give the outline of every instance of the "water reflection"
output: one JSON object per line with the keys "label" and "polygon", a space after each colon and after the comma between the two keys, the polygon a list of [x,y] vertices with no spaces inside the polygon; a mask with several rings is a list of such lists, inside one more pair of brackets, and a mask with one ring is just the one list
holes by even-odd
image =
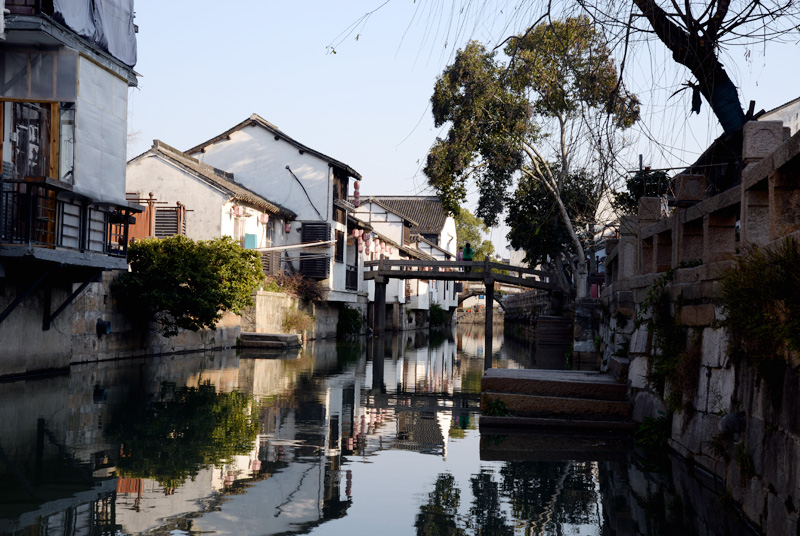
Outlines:
{"label": "water reflection", "polygon": [[[630,463],[625,445],[608,438],[482,436],[477,431],[480,381],[484,364],[479,326],[456,332],[432,333],[413,332],[346,345],[315,341],[306,349],[273,356],[220,352],[98,363],[75,367],[65,376],[0,383],[0,534],[292,534],[362,534],[378,531],[390,534],[558,534],[607,534],[611,528],[632,534],[659,534],[658,527],[667,526],[677,492],[661,491],[653,478]],[[539,366],[527,342],[515,342],[497,333],[494,361],[504,367]],[[631,524],[643,495],[664,506],[659,525]],[[697,485],[707,503],[714,496],[706,485]]]}

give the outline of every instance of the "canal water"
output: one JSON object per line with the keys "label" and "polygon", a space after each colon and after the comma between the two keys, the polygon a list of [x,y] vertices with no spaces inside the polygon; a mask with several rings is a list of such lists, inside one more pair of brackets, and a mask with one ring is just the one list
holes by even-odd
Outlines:
{"label": "canal water", "polygon": [[[627,440],[604,436],[480,434],[479,400],[485,341],[481,326],[464,326],[446,333],[413,332],[342,345],[316,340],[308,348],[277,355],[224,351],[76,365],[68,374],[0,383],[0,534],[75,535],[303,534],[328,535],[509,535],[513,534],[586,535],[750,534],[729,504],[725,487],[679,459],[642,457]],[[498,334],[493,342],[494,366],[512,368],[563,368],[563,358],[537,363],[532,343]]]}

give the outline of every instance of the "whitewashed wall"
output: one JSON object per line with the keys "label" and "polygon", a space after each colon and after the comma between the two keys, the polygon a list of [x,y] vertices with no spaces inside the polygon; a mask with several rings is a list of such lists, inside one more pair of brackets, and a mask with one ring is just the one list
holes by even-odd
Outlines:
{"label": "whitewashed wall", "polygon": [[[195,240],[205,240],[221,236],[224,232],[221,226],[222,205],[227,202],[227,196],[220,191],[212,189],[198,179],[157,156],[151,155],[131,162],[127,169],[126,192],[135,193],[144,200],[151,191],[159,202],[166,202],[168,206],[174,206],[178,201],[187,207],[186,222],[187,236]],[[232,234],[232,229],[226,233]]]}
{"label": "whitewashed wall", "polygon": [[440,234],[439,243],[440,247],[455,255],[457,252],[457,230],[456,223],[453,217],[447,217],[445,224]]}
{"label": "whitewashed wall", "polygon": [[783,121],[785,127],[790,127],[791,135],[793,135],[800,131],[800,99],[796,99],[796,100],[783,106],[760,117],[758,121]]}
{"label": "whitewashed wall", "polygon": [[76,111],[74,190],[94,198],[121,204],[125,204],[125,179],[127,131],[127,107],[128,85],[126,81],[107,71],[86,58],[79,57],[79,84]]}
{"label": "whitewashed wall", "polygon": [[399,244],[403,244],[403,219],[402,217],[379,206],[371,202],[366,202],[355,210],[354,215],[358,219],[371,225],[376,232],[393,241]]}
{"label": "whitewashed wall", "polygon": [[[327,162],[309,153],[300,154],[295,146],[283,140],[275,140],[273,134],[259,126],[248,126],[231,134],[231,140],[222,140],[205,148],[205,153],[196,153],[192,155],[199,160],[218,168],[234,173],[237,182],[269,200],[294,211],[299,221],[330,221],[332,214],[332,199],[329,193],[332,187],[332,171]],[[287,164],[302,183],[309,197],[287,169]]]}
{"label": "whitewashed wall", "polygon": [[[256,247],[259,248],[283,245],[286,243],[286,235],[284,232],[284,220],[278,216],[270,214],[270,222],[274,221],[274,223],[261,224],[260,217],[265,212],[237,201],[226,201],[221,207],[219,214],[221,234],[234,237],[235,223],[236,217],[234,211],[235,206],[239,205],[243,206],[243,212],[241,219],[244,223],[244,233],[257,236]],[[267,230],[269,225],[274,225],[274,233],[272,245],[268,243],[268,239]]]}
{"label": "whitewashed wall", "polygon": [[[230,200],[228,194],[168,161],[151,154],[134,160],[127,166],[126,192],[135,193],[141,198],[147,198],[151,191],[158,201],[174,207],[178,201],[187,207],[186,224],[187,236],[195,240],[208,240],[225,235],[234,236],[234,206],[241,203]],[[245,204],[242,219],[245,226],[243,232],[257,236],[257,247],[267,247],[266,224],[260,224],[260,217],[264,212],[257,208]],[[270,221],[274,220],[275,229],[273,246],[285,244],[284,220],[280,217],[270,213]]]}

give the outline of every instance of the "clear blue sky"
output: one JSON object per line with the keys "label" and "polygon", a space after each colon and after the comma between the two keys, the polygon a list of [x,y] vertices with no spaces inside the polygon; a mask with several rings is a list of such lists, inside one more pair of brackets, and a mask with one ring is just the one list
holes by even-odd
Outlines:
{"label": "clear blue sky", "polygon": [[[136,0],[139,88],[131,91],[129,106],[129,159],[145,151],[155,138],[184,150],[224,131],[255,112],[301,142],[350,165],[364,176],[362,194],[424,194],[425,178],[418,169],[439,131],[433,127],[428,103],[436,77],[467,36],[492,43],[525,26],[528,21],[497,14],[465,29],[460,36],[447,35],[447,18],[415,17],[417,7],[425,1],[427,8],[449,6],[450,2],[427,0],[391,0],[342,41],[339,35],[361,16],[383,4],[384,0],[315,1],[237,0],[219,1]],[[652,44],[651,51],[630,59],[628,85],[642,98],[646,129],[662,143],[660,147],[637,141],[630,154],[629,167],[637,166],[636,153],[645,153],[645,162],[656,167],[688,164],[721,131],[705,106],[701,115],[689,115],[689,92],[667,99],[688,76],[663,55],[660,42]],[[797,43],[760,49],[731,49],[725,64],[742,89],[742,102],[757,99],[757,109],[774,107],[800,95],[800,47]],[[505,246],[504,232],[498,229],[490,236],[499,250]],[[335,42],[337,54],[330,54],[326,47]]]}

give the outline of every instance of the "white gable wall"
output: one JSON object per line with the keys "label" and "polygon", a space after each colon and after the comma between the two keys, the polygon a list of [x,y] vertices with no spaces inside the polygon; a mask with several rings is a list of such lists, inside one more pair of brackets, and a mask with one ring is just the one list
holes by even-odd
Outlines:
{"label": "white gable wall", "polygon": [[800,99],[795,99],[795,100],[781,107],[762,116],[757,120],[762,121],[783,121],[785,127],[789,127],[792,135],[796,134],[800,129]]}
{"label": "white gable wall", "polygon": [[[230,140],[222,140],[206,147],[205,152],[192,154],[199,160],[218,168],[234,173],[236,181],[259,195],[295,212],[299,221],[332,221],[332,171],[327,162],[309,153],[300,154],[295,146],[281,139],[275,140],[273,134],[259,126],[248,126],[231,134]],[[287,164],[302,183],[303,188],[287,169]]]}
{"label": "white gable wall", "polygon": [[127,133],[127,107],[128,85],[125,80],[105,70],[85,57],[79,57],[79,83],[76,107],[76,124],[74,152],[74,190],[94,198],[125,205],[125,177]]}
{"label": "white gable wall", "polygon": [[359,219],[371,225],[376,232],[399,244],[403,244],[403,218],[400,216],[372,202],[367,202],[355,209],[354,216]]}
{"label": "white gable wall", "polygon": [[130,163],[127,169],[127,192],[134,193],[144,199],[152,192],[158,201],[174,207],[178,201],[186,207],[186,222],[187,236],[195,240],[208,240],[225,235],[234,237],[235,220],[234,207],[242,204],[244,208],[241,218],[244,224],[244,233],[256,235],[257,239],[256,247],[268,247],[267,226],[272,224],[274,228],[273,246],[286,244],[283,218],[270,213],[270,223],[264,224],[260,223],[261,210],[240,202],[231,200],[228,193],[224,192],[173,163],[151,153]]}
{"label": "white gable wall", "polygon": [[[223,232],[222,225],[222,205],[227,202],[228,196],[206,184],[173,164],[153,155],[132,161],[127,170],[127,192],[135,193],[141,198],[147,198],[151,191],[159,202],[165,202],[167,206],[175,206],[178,201],[187,207],[186,220],[187,236],[195,240],[206,240],[221,236]],[[231,229],[226,234],[232,234],[232,224]]]}
{"label": "white gable wall", "polygon": [[448,216],[439,237],[439,245],[441,247],[454,255],[457,253],[457,230],[456,223],[453,217]]}

